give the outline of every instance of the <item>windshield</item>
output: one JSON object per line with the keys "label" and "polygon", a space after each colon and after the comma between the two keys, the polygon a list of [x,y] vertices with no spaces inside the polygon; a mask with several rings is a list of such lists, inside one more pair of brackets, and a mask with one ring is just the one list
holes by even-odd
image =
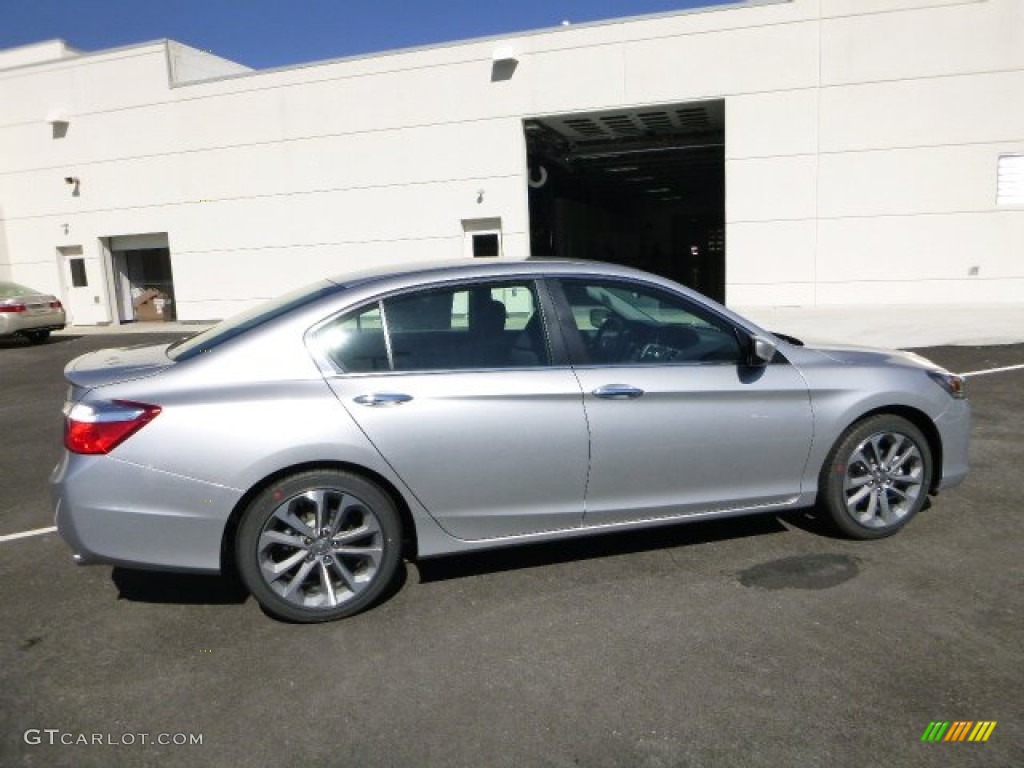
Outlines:
{"label": "windshield", "polygon": [[252,329],[322,297],[338,291],[341,287],[327,280],[320,281],[285,294],[225,320],[206,330],[173,343],[167,348],[167,354],[172,360],[183,361],[202,353],[207,352],[229,340],[239,336]]}
{"label": "windshield", "polygon": [[658,296],[639,293],[627,286],[611,285],[587,286],[586,291],[589,296],[619,316],[632,321],[644,321],[659,325],[667,323],[687,325],[693,327],[708,329],[716,329],[715,325],[693,313],[681,310],[676,306],[675,302],[660,300]]}

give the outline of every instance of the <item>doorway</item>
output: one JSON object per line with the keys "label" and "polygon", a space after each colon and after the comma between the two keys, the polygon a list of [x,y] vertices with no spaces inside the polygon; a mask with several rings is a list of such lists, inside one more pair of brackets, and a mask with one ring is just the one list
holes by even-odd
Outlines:
{"label": "doorway", "polygon": [[160,322],[176,320],[175,291],[171,259],[166,234],[112,237],[108,240],[119,316],[122,322]]}
{"label": "doorway", "polygon": [[718,100],[620,110],[533,118],[523,121],[529,169],[528,179],[531,251],[532,255],[593,259],[635,266],[680,282],[722,303],[725,299],[725,220],[724,101]]}

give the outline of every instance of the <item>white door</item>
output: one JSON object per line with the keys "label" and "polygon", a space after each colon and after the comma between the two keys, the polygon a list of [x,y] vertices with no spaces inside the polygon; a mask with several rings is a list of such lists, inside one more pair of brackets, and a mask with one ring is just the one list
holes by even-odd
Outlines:
{"label": "white door", "polygon": [[81,246],[58,247],[58,266],[64,291],[63,300],[68,317],[68,324],[83,325],[94,325],[110,321],[110,317],[106,297],[106,289],[101,265],[98,259],[85,257]]}

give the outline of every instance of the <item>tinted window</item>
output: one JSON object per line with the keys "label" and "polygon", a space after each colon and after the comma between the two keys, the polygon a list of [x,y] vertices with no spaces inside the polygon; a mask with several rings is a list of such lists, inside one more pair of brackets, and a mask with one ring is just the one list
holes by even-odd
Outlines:
{"label": "tinted window", "polygon": [[379,302],[368,307],[344,316],[326,325],[317,332],[315,342],[326,356],[339,368],[348,372],[390,371],[389,357]]}
{"label": "tinted window", "polygon": [[609,364],[652,364],[712,362],[736,363],[744,359],[739,338],[729,323],[689,299],[651,286],[586,280],[563,280],[561,284],[570,308],[581,348],[585,351],[585,362]]}
{"label": "tinted window", "polygon": [[525,283],[489,283],[419,291],[389,298],[328,323],[317,332],[316,341],[323,353],[345,372],[355,373],[382,370],[421,371],[499,368],[546,365],[550,359],[533,285]]}

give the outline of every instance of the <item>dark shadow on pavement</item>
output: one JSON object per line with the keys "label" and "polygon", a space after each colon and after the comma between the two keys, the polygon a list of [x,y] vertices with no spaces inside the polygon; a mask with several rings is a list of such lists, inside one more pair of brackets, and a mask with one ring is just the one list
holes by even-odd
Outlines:
{"label": "dark shadow on pavement", "polygon": [[421,583],[426,583],[519,569],[523,569],[597,558],[703,544],[717,541],[784,532],[788,530],[775,515],[763,514],[704,522],[686,523],[637,531],[609,533],[580,538],[427,559],[417,562]]}
{"label": "dark shadow on pavement", "polygon": [[229,576],[147,571],[114,567],[112,573],[112,580],[118,590],[119,598],[136,602],[193,604],[202,605],[241,604],[248,600],[248,592],[238,580]]}
{"label": "dark shadow on pavement", "polygon": [[76,340],[83,337],[79,335],[59,335],[50,337],[45,341],[38,344],[34,344],[26,339],[19,337],[4,337],[0,338],[0,349],[15,348],[40,347],[48,346]]}
{"label": "dark shadow on pavement", "polygon": [[826,514],[814,506],[790,511],[777,515],[778,520],[782,523],[815,535],[833,539],[846,539],[847,537],[841,535],[828,518]]}

